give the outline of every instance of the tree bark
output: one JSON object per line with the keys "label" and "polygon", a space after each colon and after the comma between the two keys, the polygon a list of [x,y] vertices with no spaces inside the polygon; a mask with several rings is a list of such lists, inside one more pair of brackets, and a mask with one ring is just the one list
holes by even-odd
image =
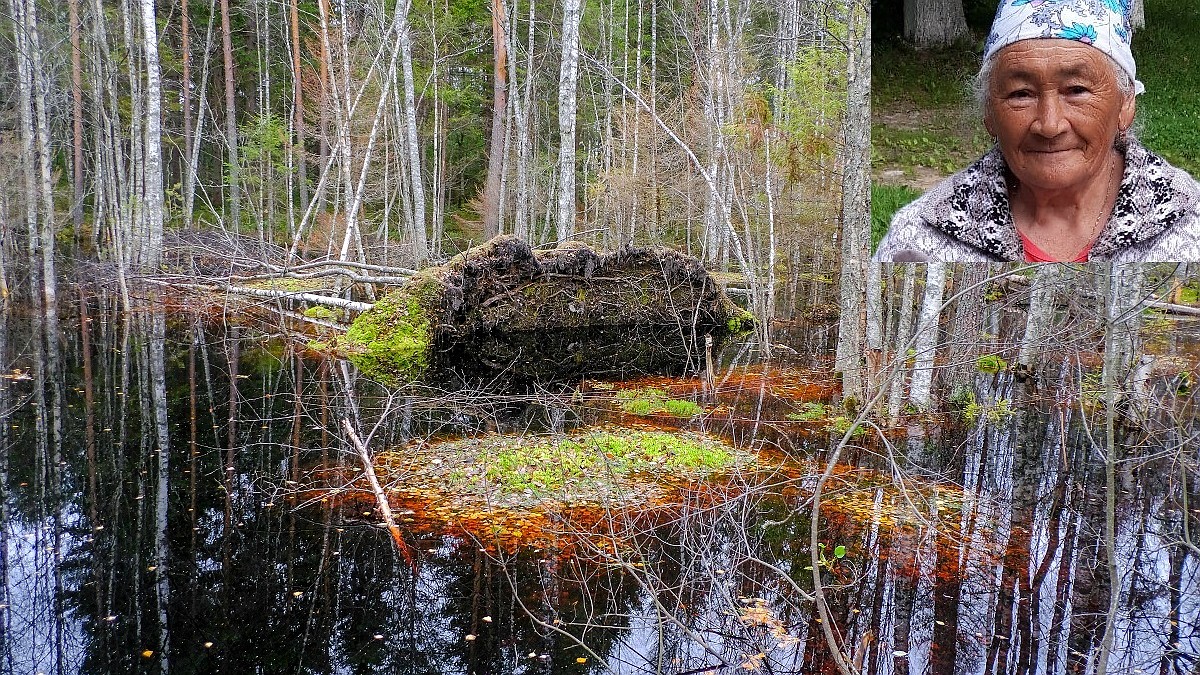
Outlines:
{"label": "tree bark", "polygon": [[837,354],[837,370],[842,373],[842,392],[844,397],[864,401],[863,356],[865,352],[864,317],[866,286],[866,270],[870,232],[869,188],[866,179],[869,163],[870,119],[869,107],[860,102],[867,100],[870,86],[870,64],[871,54],[869,17],[865,16],[851,23],[852,30],[856,22],[860,28],[850,34],[855,38],[848,57],[848,104],[843,123],[843,149],[841,236],[840,315]]}
{"label": "tree bark", "polygon": [[918,49],[930,49],[948,46],[969,36],[963,6],[963,0],[904,0],[904,36]]}
{"label": "tree bark", "polygon": [[560,142],[558,159],[559,185],[557,204],[556,237],[559,242],[574,238],[576,213],[575,174],[575,155],[577,102],[576,95],[580,41],[579,27],[583,9],[583,0],[564,0],[563,11],[562,37],[558,100]]}
{"label": "tree bark", "polygon": [[225,116],[229,193],[229,212],[232,226],[235,232],[240,225],[240,176],[238,144],[238,134],[236,118],[234,69],[232,49],[232,40],[229,7],[229,0],[220,0],[224,73]]}
{"label": "tree bark", "polygon": [[927,264],[925,291],[914,342],[915,357],[910,392],[910,400],[918,410],[930,410],[934,361],[938,343],[939,321],[945,282],[945,263],[932,262]]}
{"label": "tree bark", "polygon": [[504,169],[504,146],[507,105],[507,50],[504,26],[505,13],[503,0],[492,0],[492,22],[494,67],[493,86],[493,107],[488,152],[489,157],[486,181],[483,197],[483,221],[485,237],[489,239],[499,234],[502,225],[499,221],[502,176]]}
{"label": "tree bark", "polygon": [[[411,234],[414,262],[417,266],[424,264],[430,256],[426,227],[425,206],[426,199],[421,166],[421,152],[416,120],[415,91],[411,44],[411,30],[407,15],[412,3],[405,1],[403,5],[403,15],[400,19],[399,33],[401,62],[403,75],[406,135],[412,199],[413,221],[413,230]],[[402,8],[398,6],[396,11],[400,12]]]}
{"label": "tree bark", "polygon": [[162,251],[164,214],[163,173],[161,149],[161,85],[156,22],[154,0],[140,0],[146,75],[146,110],[143,201],[145,205],[143,212],[146,231],[140,246],[139,265],[144,270],[150,270],[158,266]]}
{"label": "tree bark", "polygon": [[296,166],[299,189],[299,202],[306,205],[309,201],[307,178],[307,162],[305,150],[304,113],[303,82],[302,80],[298,0],[290,0],[290,21],[292,56],[293,94],[293,131],[295,139],[294,144],[297,159]]}
{"label": "tree bark", "polygon": [[[72,176],[73,198],[71,210],[76,242],[78,243],[83,222],[84,181],[83,160],[83,111],[81,29],[78,7],[78,0],[69,0],[69,10],[72,74],[71,84],[72,96]],[[186,0],[184,4],[186,10]]]}
{"label": "tree bark", "polygon": [[1038,355],[1048,329],[1052,321],[1056,303],[1056,288],[1059,275],[1059,265],[1048,264],[1039,266],[1032,283],[1031,293],[1026,326],[1018,354],[1017,362],[1024,372],[1031,373],[1036,369]]}

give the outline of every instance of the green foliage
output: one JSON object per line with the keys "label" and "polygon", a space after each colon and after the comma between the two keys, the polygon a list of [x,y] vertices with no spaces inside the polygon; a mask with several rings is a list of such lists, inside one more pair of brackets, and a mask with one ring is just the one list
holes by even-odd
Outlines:
{"label": "green foliage", "polygon": [[1008,365],[1007,361],[995,354],[981,355],[977,360],[977,368],[979,372],[990,374],[994,374],[1006,369]]}
{"label": "green foliage", "polygon": [[665,414],[681,418],[690,418],[704,413],[703,407],[693,401],[680,399],[672,399],[665,391],[655,388],[643,388],[617,391],[616,397],[621,409],[630,414],[641,416],[645,416],[653,414]]}
{"label": "green foliage", "polygon": [[786,416],[788,420],[795,421],[815,421],[824,418],[827,414],[827,409],[825,405],[819,402],[810,402],[800,403],[798,411],[789,413]]}
{"label": "green foliage", "polygon": [[664,407],[667,413],[676,417],[689,418],[703,413],[703,407],[692,401],[688,400],[671,399],[664,402]]}
{"label": "green foliage", "polygon": [[618,478],[640,473],[661,473],[697,477],[702,477],[727,468],[746,458],[733,448],[715,439],[695,434],[676,434],[654,431],[606,431],[568,436],[524,438],[515,443],[504,437],[496,437],[486,442],[493,453],[487,461],[485,477],[503,493],[530,491],[537,494],[560,490],[579,480],[613,477]]}
{"label": "green foliage", "polygon": [[832,569],[836,565],[837,561],[845,557],[847,552],[845,545],[838,545],[833,548],[831,556],[826,554],[826,543],[818,543],[818,564],[825,569]]}
{"label": "green foliage", "polygon": [[1011,401],[1007,399],[1000,399],[993,404],[979,403],[974,401],[970,402],[959,411],[963,420],[968,423],[973,423],[982,418],[992,423],[998,423],[1012,417],[1015,413],[1011,406]]}
{"label": "green foliage", "polygon": [[871,190],[871,249],[874,250],[886,232],[892,219],[897,211],[920,196],[920,192],[907,186],[894,186],[872,183]]}
{"label": "green foliage", "polygon": [[1080,384],[1080,393],[1082,402],[1085,407],[1092,408],[1100,406],[1105,403],[1105,391],[1102,372],[1101,370],[1092,370],[1084,374]]}
{"label": "green foliage", "polygon": [[737,335],[749,332],[754,329],[755,321],[754,316],[745,310],[741,310],[727,321],[726,326],[730,333]]}
{"label": "green foliage", "polygon": [[823,50],[808,46],[799,48],[794,62],[788,66],[788,87],[784,90],[768,87],[769,98],[780,108],[780,114],[774,122],[787,140],[787,146],[780,159],[788,179],[796,183],[808,168],[822,164],[834,154],[840,128],[840,122],[846,104],[846,59],[843,50]]}
{"label": "green foliage", "polygon": [[1148,309],[1144,311],[1144,317],[1140,333],[1150,342],[1161,342],[1167,339],[1177,327],[1176,322],[1167,316],[1162,310],[1152,309]]}
{"label": "green foliage", "polygon": [[977,400],[974,391],[967,387],[963,386],[957,386],[954,390],[948,400],[951,405],[957,408],[962,409],[970,405],[975,404]]}
{"label": "green foliage", "polygon": [[1194,283],[1185,285],[1180,289],[1179,300],[1181,303],[1190,304],[1196,304],[1200,299],[1200,290]]}
{"label": "green foliage", "polygon": [[[853,419],[847,416],[836,416],[830,420],[826,430],[836,435],[843,435],[850,430],[854,423]],[[851,438],[857,438],[865,435],[867,430],[865,426],[859,424],[852,429]]]}

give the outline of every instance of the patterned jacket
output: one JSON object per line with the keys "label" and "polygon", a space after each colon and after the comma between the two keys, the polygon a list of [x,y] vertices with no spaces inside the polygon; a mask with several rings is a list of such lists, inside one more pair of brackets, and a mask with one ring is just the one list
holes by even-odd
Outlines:
{"label": "patterned jacket", "polygon": [[[998,148],[994,148],[973,164],[952,176],[897,212],[873,259],[886,262],[913,262],[927,260],[954,262],[1024,261],[1023,249],[1011,214],[1005,177],[1006,165]],[[1200,262],[1200,182],[1146,149],[1135,140],[1130,140],[1125,151],[1125,168],[1112,215],[1094,243],[1088,261],[1129,262]]]}

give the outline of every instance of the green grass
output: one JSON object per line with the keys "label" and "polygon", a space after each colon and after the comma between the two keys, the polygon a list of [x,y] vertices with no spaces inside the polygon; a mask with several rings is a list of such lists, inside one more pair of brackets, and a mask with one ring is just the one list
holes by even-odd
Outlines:
{"label": "green grass", "polygon": [[873,44],[872,65],[872,104],[877,109],[901,102],[909,102],[921,108],[955,106],[967,103],[971,79],[979,68],[980,58],[973,45],[962,45],[940,50],[919,52],[892,40]]}
{"label": "green grass", "polygon": [[828,412],[825,405],[819,402],[811,401],[800,404],[798,411],[786,414],[787,420],[809,422],[819,420],[825,417]]}
{"label": "green grass", "polygon": [[638,473],[664,472],[672,475],[703,476],[733,466],[739,459],[739,453],[733,448],[717,440],[702,435],[628,430],[618,433],[606,431],[558,437],[529,437],[518,440],[507,437],[491,437],[488,442],[496,452],[491,458],[485,473],[487,480],[503,494],[530,490],[538,494],[562,489],[582,479],[612,477],[619,478]]}
{"label": "green grass", "polygon": [[929,167],[947,176],[960,169],[983,153],[991,144],[981,125],[955,124],[953,120],[963,118],[962,113],[956,112],[942,116],[940,121],[919,129],[902,129],[883,124],[873,124],[872,133],[873,165],[879,167],[898,166],[908,170],[916,166]]}
{"label": "green grass", "polygon": [[1134,35],[1133,44],[1139,79],[1146,85],[1146,93],[1138,98],[1139,117],[1143,126],[1142,140],[1149,148],[1165,157],[1169,161],[1195,175],[1200,175],[1200,37],[1200,4],[1193,0],[1146,0],[1146,27]]}
{"label": "green grass", "polygon": [[872,184],[872,190],[871,213],[872,217],[871,230],[871,245],[873,251],[886,232],[894,215],[900,208],[916,199],[922,193],[907,186],[892,186],[876,184]]}
{"label": "green grass", "polygon": [[630,414],[641,416],[645,416],[653,414],[666,414],[681,418],[690,418],[704,413],[703,407],[693,401],[681,399],[672,399],[665,391],[655,388],[640,388],[619,391],[616,395],[617,400],[622,410]]}

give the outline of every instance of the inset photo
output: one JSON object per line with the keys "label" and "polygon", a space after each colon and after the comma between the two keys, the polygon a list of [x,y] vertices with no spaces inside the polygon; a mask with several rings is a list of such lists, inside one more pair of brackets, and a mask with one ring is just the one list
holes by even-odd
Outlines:
{"label": "inset photo", "polygon": [[1152,262],[1200,260],[1200,76],[1200,8],[1191,0],[906,0],[902,3],[876,3],[873,18],[872,108],[872,240],[874,257],[880,261],[1011,262]]}

